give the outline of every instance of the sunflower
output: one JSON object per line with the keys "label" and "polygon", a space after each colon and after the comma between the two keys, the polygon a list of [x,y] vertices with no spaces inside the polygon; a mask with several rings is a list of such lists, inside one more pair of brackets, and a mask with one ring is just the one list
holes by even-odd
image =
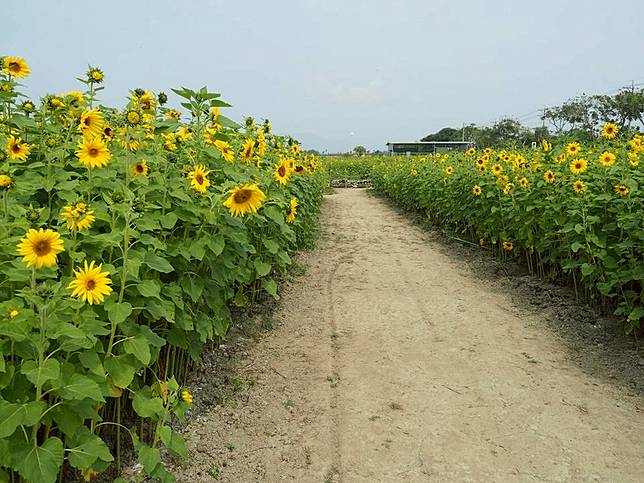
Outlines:
{"label": "sunflower", "polygon": [[193,398],[189,391],[185,389],[180,392],[180,396],[181,400],[182,401],[187,404],[192,404],[193,402]]}
{"label": "sunflower", "polygon": [[84,138],[83,140],[78,143],[78,148],[75,154],[78,157],[81,164],[89,168],[101,168],[107,166],[111,158],[111,155],[105,142],[99,138],[89,139]]}
{"label": "sunflower", "polygon": [[224,206],[228,208],[232,216],[243,216],[248,212],[256,213],[266,196],[261,190],[257,184],[247,184],[235,187],[229,191],[230,196],[224,201]]}
{"label": "sunflower", "polygon": [[519,181],[519,185],[523,188],[527,187],[529,183],[529,181],[526,177],[522,177]]}
{"label": "sunflower", "polygon": [[29,100],[26,101],[21,104],[21,109],[26,113],[30,113],[34,111],[35,110],[35,106],[33,102]]}
{"label": "sunflower", "polygon": [[109,272],[102,272],[102,265],[95,266],[94,260],[88,266],[87,259],[84,262],[84,268],[74,271],[76,278],[66,287],[72,291],[71,296],[87,302],[91,305],[95,303],[103,303],[104,297],[112,292],[112,288],[110,286],[112,282],[109,276]]}
{"label": "sunflower", "polygon": [[559,155],[555,158],[555,161],[559,164],[563,163],[565,161],[566,157],[565,153],[563,153]]}
{"label": "sunflower", "polygon": [[29,67],[26,63],[24,58],[14,57],[4,57],[4,66],[3,71],[12,76],[16,78],[23,78],[29,75],[30,71]]}
{"label": "sunflower", "polygon": [[485,155],[490,156],[492,152],[492,148],[488,147],[486,147],[483,151]]}
{"label": "sunflower", "polygon": [[125,119],[128,125],[132,126],[136,126],[140,124],[142,119],[141,115],[138,111],[134,110],[128,110],[125,115]]}
{"label": "sunflower", "polygon": [[173,109],[168,111],[165,114],[168,120],[179,120],[181,116],[181,113],[178,111]]}
{"label": "sunflower", "polygon": [[515,186],[511,183],[509,183],[505,185],[503,190],[504,194],[509,194],[513,191],[514,187]]}
{"label": "sunflower", "polygon": [[101,69],[93,67],[89,67],[87,74],[87,78],[89,82],[96,83],[102,83],[104,79],[104,74]]}
{"label": "sunflower", "polygon": [[147,176],[149,171],[148,168],[147,163],[144,159],[143,161],[136,162],[130,165],[130,173],[134,176]]}
{"label": "sunflower", "polygon": [[8,315],[11,319],[12,319],[16,318],[19,314],[19,312],[16,308],[9,310]]}
{"label": "sunflower", "polygon": [[544,181],[547,183],[554,183],[555,179],[556,178],[554,172],[551,170],[549,170],[545,172],[544,177]]}
{"label": "sunflower", "polygon": [[301,150],[301,146],[298,144],[293,144],[291,147],[291,151],[294,155],[298,155],[299,154]]}
{"label": "sunflower", "polygon": [[479,171],[483,173],[484,171],[485,173],[487,169],[485,165],[480,165],[478,168]]}
{"label": "sunflower", "polygon": [[296,197],[292,197],[290,201],[290,210],[286,217],[286,222],[290,224],[294,222],[297,214],[297,211],[298,201]]}
{"label": "sunflower", "polygon": [[472,189],[472,193],[476,196],[480,196],[482,194],[482,190],[480,186],[479,185],[475,185]]}
{"label": "sunflower", "polygon": [[576,180],[573,184],[573,189],[576,193],[580,193],[584,191],[585,190],[585,186],[584,182],[580,180]]}
{"label": "sunflower", "polygon": [[206,170],[205,166],[202,164],[196,164],[193,168],[188,174],[187,176],[191,181],[190,187],[199,193],[203,194],[207,192],[207,190],[211,183],[207,177],[210,171]]}
{"label": "sunflower", "polygon": [[628,162],[631,167],[637,167],[639,164],[639,154],[638,154],[634,152],[629,152],[628,155]]}
{"label": "sunflower", "polygon": [[453,167],[449,166],[444,169],[444,173],[449,176],[452,174],[453,174]]}
{"label": "sunflower", "polygon": [[548,152],[552,150],[552,145],[548,140],[544,139],[542,141],[542,148],[544,152]]}
{"label": "sunflower", "polygon": [[0,174],[0,189],[8,189],[13,185],[14,181],[11,177],[11,176],[4,174]]}
{"label": "sunflower", "polygon": [[226,141],[216,140],[214,143],[215,146],[219,151],[221,155],[225,161],[232,161],[234,157],[234,152],[231,148],[230,144]]}
{"label": "sunflower", "polygon": [[513,246],[512,242],[510,242],[504,241],[502,244],[502,248],[507,251],[509,252],[513,250]]}
{"label": "sunflower", "polygon": [[305,171],[305,167],[301,165],[296,165],[294,169],[294,172],[298,175],[302,175]]}
{"label": "sunflower", "polygon": [[612,123],[606,123],[602,128],[602,129],[601,133],[603,137],[607,139],[611,139],[615,138],[619,131],[619,127],[616,125]]}
{"label": "sunflower", "polygon": [[43,230],[42,227],[40,230],[30,229],[25,236],[17,246],[19,254],[23,256],[23,260],[29,267],[33,266],[36,268],[56,266],[57,260],[57,254],[64,251],[63,241],[58,233],[50,229]]}
{"label": "sunflower", "polygon": [[481,166],[485,166],[487,163],[487,159],[483,158],[478,158],[476,161],[476,165],[480,167]]}
{"label": "sunflower", "polygon": [[84,111],[81,115],[78,129],[84,136],[92,138],[98,137],[102,134],[105,127],[105,121],[102,115],[98,109],[93,109],[88,111]]}
{"label": "sunflower", "polygon": [[95,220],[94,211],[88,208],[85,203],[79,202],[74,206],[68,205],[63,208],[62,216],[65,218],[67,226],[70,231],[82,231],[90,228]]}
{"label": "sunflower", "polygon": [[28,143],[22,143],[20,138],[15,138],[12,134],[8,139],[6,148],[9,158],[13,160],[20,160],[25,161],[30,153],[31,147]]}
{"label": "sunflower", "polygon": [[251,158],[253,154],[255,143],[255,141],[251,139],[247,139],[244,144],[241,154],[242,157],[247,160]]}
{"label": "sunflower", "polygon": [[587,160],[582,158],[577,158],[579,159],[575,159],[570,163],[569,168],[572,174],[580,174],[586,171],[588,166],[588,164]]}
{"label": "sunflower", "polygon": [[476,154],[476,149],[474,147],[470,147],[466,152],[465,154],[469,157],[474,156],[475,152]]}
{"label": "sunflower", "polygon": [[601,165],[605,167],[609,167],[616,163],[616,155],[610,152],[606,151],[600,155],[599,160]]}
{"label": "sunflower", "polygon": [[276,167],[274,172],[274,176],[275,180],[279,182],[281,185],[285,185],[290,177],[291,171],[288,166],[288,161],[283,158]]}
{"label": "sunflower", "polygon": [[623,197],[627,196],[630,192],[630,189],[626,186],[621,184],[619,185],[614,186],[614,192]]}
{"label": "sunflower", "polygon": [[492,170],[493,174],[498,175],[502,173],[503,172],[503,168],[501,165],[497,164],[496,164],[492,166]]}
{"label": "sunflower", "polygon": [[211,108],[211,117],[214,121],[215,120],[220,116],[220,112],[218,107],[216,106],[215,106]]}
{"label": "sunflower", "polygon": [[572,142],[567,145],[565,151],[567,155],[575,155],[581,152],[581,145],[577,142]]}

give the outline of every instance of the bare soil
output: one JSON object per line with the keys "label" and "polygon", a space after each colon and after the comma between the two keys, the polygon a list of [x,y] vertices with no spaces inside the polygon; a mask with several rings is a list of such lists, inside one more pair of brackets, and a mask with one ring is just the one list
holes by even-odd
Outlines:
{"label": "bare soil", "polygon": [[386,202],[361,189],[343,189],[325,199],[322,216],[322,238],[317,249],[298,258],[305,274],[284,284],[282,298],[274,313],[236,330],[223,347],[210,354],[192,386],[197,408],[183,431],[191,451],[190,461],[173,469],[181,482],[266,482],[593,481],[640,482],[644,474],[644,357],[618,330],[618,324],[571,300],[566,290],[542,282],[492,260],[479,250],[466,248],[420,229]]}

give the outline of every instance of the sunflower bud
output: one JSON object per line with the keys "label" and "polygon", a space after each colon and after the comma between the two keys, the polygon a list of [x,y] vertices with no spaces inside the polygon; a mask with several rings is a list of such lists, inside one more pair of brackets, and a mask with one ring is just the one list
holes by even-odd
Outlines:
{"label": "sunflower bud", "polygon": [[38,221],[40,217],[40,213],[37,209],[30,208],[26,211],[25,216],[26,218],[29,222],[34,223]]}
{"label": "sunflower bud", "polygon": [[140,88],[138,88],[134,90],[134,94],[135,93],[137,97],[140,97],[144,95],[145,94],[145,90]]}
{"label": "sunflower bud", "polygon": [[162,92],[158,94],[158,103],[161,105],[163,105],[167,103],[168,99],[167,95],[164,93]]}

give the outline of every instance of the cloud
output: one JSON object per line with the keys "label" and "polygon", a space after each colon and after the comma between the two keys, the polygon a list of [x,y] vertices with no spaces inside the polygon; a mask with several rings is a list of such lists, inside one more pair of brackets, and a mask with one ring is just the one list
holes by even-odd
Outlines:
{"label": "cloud", "polygon": [[325,79],[320,79],[310,90],[310,94],[316,97],[324,96],[331,102],[342,104],[365,105],[372,105],[381,103],[385,97],[385,85],[383,80],[379,79],[375,79],[364,81],[353,82]]}

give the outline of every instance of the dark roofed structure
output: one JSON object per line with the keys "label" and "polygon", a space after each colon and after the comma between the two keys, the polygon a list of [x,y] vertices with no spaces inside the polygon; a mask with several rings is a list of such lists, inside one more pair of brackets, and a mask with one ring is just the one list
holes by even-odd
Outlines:
{"label": "dark roofed structure", "polygon": [[448,152],[453,150],[464,151],[475,144],[473,141],[421,141],[419,142],[387,142],[386,145],[387,145],[389,154],[428,154]]}

